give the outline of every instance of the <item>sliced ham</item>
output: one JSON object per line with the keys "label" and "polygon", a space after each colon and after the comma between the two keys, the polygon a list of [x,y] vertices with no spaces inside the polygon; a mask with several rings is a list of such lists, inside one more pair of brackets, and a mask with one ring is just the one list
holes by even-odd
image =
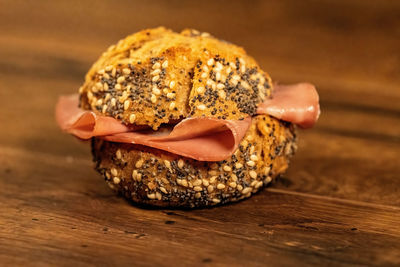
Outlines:
{"label": "sliced ham", "polygon": [[251,117],[237,121],[229,120],[222,120],[210,118],[189,118],[183,120],[173,127],[166,127],[162,128],[157,131],[147,130],[139,130],[127,127],[114,118],[99,115],[89,111],[84,111],[78,107],[78,95],[60,97],[56,107],[56,119],[61,129],[82,139],[87,139],[96,136],[109,141],[144,145],[201,161],[218,161],[223,160],[231,156],[238,146],[245,134],[251,123]]}
{"label": "sliced ham", "polygon": [[315,87],[311,84],[307,83],[298,83],[300,84],[288,85],[276,85],[271,98],[265,100],[258,108],[257,113],[260,114],[267,114],[282,120],[291,122],[303,128],[310,128],[315,124],[320,114],[319,97]]}
{"label": "sliced ham", "polygon": [[[201,161],[219,161],[230,157],[236,149],[251,124],[251,117],[237,121],[229,120],[222,120],[211,118],[186,118],[174,126],[168,126],[161,128],[157,131],[135,127],[128,127],[112,117],[103,116],[90,111],[83,110],[78,107],[79,95],[60,96],[56,109],[56,120],[61,129],[82,139],[89,139],[93,137],[99,137],[107,141],[144,145]],[[318,95],[314,86],[306,83],[291,85],[277,85],[271,98],[265,100],[258,108],[257,113],[270,115],[279,119],[291,122],[303,128],[308,128],[314,125],[320,113]]]}

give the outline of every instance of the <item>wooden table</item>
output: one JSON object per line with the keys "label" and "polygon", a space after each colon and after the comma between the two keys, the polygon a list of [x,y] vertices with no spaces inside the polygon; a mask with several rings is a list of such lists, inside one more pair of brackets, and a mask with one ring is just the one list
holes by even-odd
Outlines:
{"label": "wooden table", "polygon": [[[61,1],[0,1],[0,265],[54,265],[71,266],[94,265],[238,265],[400,265],[400,5],[398,1],[283,1],[184,2],[176,1],[87,1],[83,2]],[[321,97],[322,115],[315,129],[300,132],[298,152],[286,174],[275,184],[250,199],[236,204],[210,209],[187,210],[145,209],[135,206],[112,193],[93,169],[88,145],[60,132],[54,121],[54,105],[59,95],[77,91],[88,68],[106,47],[129,33],[160,24],[178,30],[190,26],[244,46],[275,79],[284,83],[308,81],[317,85]]]}

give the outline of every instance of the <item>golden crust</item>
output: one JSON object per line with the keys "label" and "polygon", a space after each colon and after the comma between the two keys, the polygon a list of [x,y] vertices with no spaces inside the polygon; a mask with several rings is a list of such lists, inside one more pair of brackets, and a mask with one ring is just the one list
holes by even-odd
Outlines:
{"label": "golden crust", "polygon": [[179,207],[204,207],[236,201],[250,196],[272,181],[277,176],[285,171],[288,167],[289,159],[295,150],[295,135],[293,126],[266,115],[260,115],[253,118],[251,126],[232,157],[219,162],[202,162],[186,158],[155,149],[141,146],[108,142],[97,138],[93,139],[92,151],[96,165],[96,170],[102,174],[109,186],[135,202],[158,206]]}
{"label": "golden crust", "polygon": [[271,78],[261,70],[253,58],[249,57],[242,48],[217,39],[207,34],[202,34],[194,30],[185,30],[178,34],[162,27],[139,32],[129,36],[108,48],[90,69],[80,90],[81,107],[116,118],[127,124],[147,125],[156,129],[163,123],[189,116],[194,117],[203,116],[227,119],[238,119],[255,115],[257,105],[270,94],[271,86]]}

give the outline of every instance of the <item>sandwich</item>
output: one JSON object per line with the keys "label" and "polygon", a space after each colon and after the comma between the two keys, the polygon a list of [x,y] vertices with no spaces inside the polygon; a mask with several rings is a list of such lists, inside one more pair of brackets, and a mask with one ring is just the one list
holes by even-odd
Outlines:
{"label": "sandwich", "polygon": [[281,85],[273,83],[270,77],[242,48],[204,33],[189,28],[179,33],[160,27],[139,32],[129,36],[108,48],[93,65],[88,72],[79,93],[60,97],[56,106],[56,120],[62,130],[84,140],[90,140],[95,168],[104,178],[109,187],[135,203],[166,207],[205,207],[237,201],[249,197],[269,184],[288,168],[289,161],[296,150],[296,128],[312,128],[320,113],[318,95],[314,86],[308,83]]}

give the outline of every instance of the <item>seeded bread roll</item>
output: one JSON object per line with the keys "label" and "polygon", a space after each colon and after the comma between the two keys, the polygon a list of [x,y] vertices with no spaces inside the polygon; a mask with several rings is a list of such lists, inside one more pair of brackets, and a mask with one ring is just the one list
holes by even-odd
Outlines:
{"label": "seeded bread roll", "polygon": [[225,160],[217,162],[202,162],[176,155],[156,149],[136,145],[113,143],[94,138],[92,142],[92,150],[97,171],[102,174],[110,187],[135,202],[149,204],[155,206],[182,207],[205,207],[239,200],[250,196],[272,181],[275,177],[287,170],[289,159],[295,151],[295,134],[293,125],[278,120],[267,115],[258,115],[253,118],[252,123],[239,147],[231,157]]}
{"label": "seeded bread roll", "polygon": [[225,119],[242,119],[246,117],[255,115],[258,104],[271,93],[271,79],[241,47],[219,40],[205,33],[200,33],[194,30],[185,30],[179,34],[160,26],[160,28],[145,30],[129,36],[108,48],[91,68],[87,74],[83,85],[80,89],[80,106],[85,109],[116,118],[126,124],[147,125],[156,130],[161,124],[187,117],[199,117],[204,116]]}

